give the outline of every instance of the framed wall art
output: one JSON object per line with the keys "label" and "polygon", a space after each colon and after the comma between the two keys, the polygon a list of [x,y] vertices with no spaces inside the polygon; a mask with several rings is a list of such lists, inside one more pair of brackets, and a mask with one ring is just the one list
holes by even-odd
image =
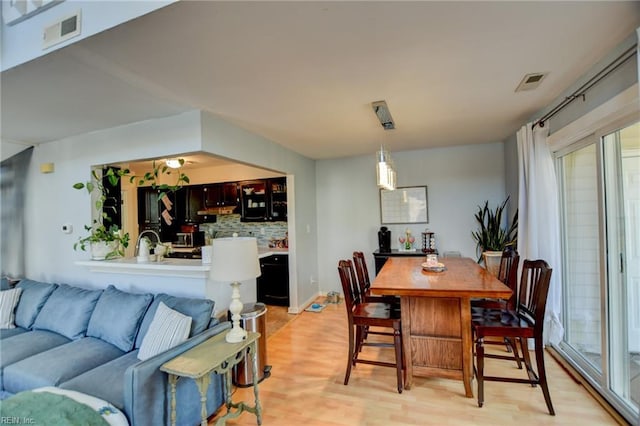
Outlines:
{"label": "framed wall art", "polygon": [[381,223],[386,224],[428,223],[428,209],[427,186],[416,186],[412,187],[400,187],[393,190],[380,189],[380,201]]}

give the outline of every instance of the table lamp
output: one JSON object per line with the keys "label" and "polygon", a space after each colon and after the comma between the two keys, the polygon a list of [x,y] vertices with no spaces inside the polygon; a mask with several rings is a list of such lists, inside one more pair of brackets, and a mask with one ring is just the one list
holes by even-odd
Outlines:
{"label": "table lamp", "polygon": [[247,333],[240,325],[240,314],[243,308],[243,304],[240,300],[240,294],[239,289],[241,282],[258,277],[261,273],[258,257],[257,240],[251,237],[239,237],[235,236],[230,238],[217,238],[212,241],[212,258],[209,277],[210,280],[231,282],[232,292],[229,310],[232,315],[232,328],[225,337],[226,341],[230,343],[239,343],[246,337]]}

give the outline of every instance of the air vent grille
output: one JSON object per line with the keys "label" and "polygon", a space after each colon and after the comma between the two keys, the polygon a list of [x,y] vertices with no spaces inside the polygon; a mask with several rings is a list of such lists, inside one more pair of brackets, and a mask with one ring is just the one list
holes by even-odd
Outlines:
{"label": "air vent grille", "polygon": [[536,89],[541,83],[548,73],[532,73],[524,76],[524,77],[517,87],[515,91],[527,91]]}
{"label": "air vent grille", "polygon": [[80,24],[81,22],[81,13],[79,9],[75,14],[61,18],[56,22],[44,28],[43,35],[43,50],[70,39],[79,35],[81,28]]}

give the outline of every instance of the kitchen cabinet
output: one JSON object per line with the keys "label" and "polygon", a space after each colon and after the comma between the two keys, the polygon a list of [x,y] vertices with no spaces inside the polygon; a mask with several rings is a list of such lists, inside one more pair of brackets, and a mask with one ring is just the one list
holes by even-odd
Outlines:
{"label": "kitchen cabinet", "polygon": [[270,192],[269,196],[270,210],[270,220],[277,221],[287,221],[287,194],[286,177],[281,177],[283,178],[268,179]]}
{"label": "kitchen cabinet", "polygon": [[179,228],[177,213],[180,209],[179,201],[175,193],[165,193],[172,205],[172,209],[168,212],[172,219],[170,224],[162,218],[162,213],[166,208],[164,203],[160,200],[159,195],[161,191],[150,187],[142,187],[138,189],[138,218],[139,232],[146,230],[155,230],[160,236],[162,241],[173,241]]}
{"label": "kitchen cabinet", "polygon": [[288,255],[279,254],[264,257],[260,259],[261,276],[257,278],[257,301],[270,305],[285,306],[289,306],[289,282]]}
{"label": "kitchen cabinet", "polygon": [[287,198],[286,177],[281,178],[267,179],[240,182],[238,186],[239,188],[241,204],[241,221],[287,221]]}
{"label": "kitchen cabinet", "polygon": [[178,208],[177,220],[182,224],[195,223],[201,223],[205,217],[197,214],[204,208],[204,187],[201,185],[190,185],[179,189],[176,193]]}
{"label": "kitchen cabinet", "polygon": [[241,221],[266,221],[269,217],[269,209],[267,205],[267,180],[254,180],[252,181],[248,181],[240,182],[239,185],[241,201]]}
{"label": "kitchen cabinet", "polygon": [[236,206],[238,203],[238,190],[236,182],[227,182],[223,183],[220,183],[204,185],[203,191],[204,205],[205,208],[209,208],[231,206]]}
{"label": "kitchen cabinet", "polygon": [[158,199],[159,191],[148,187],[140,187],[137,192],[138,200],[138,222],[140,230],[147,229],[159,228],[160,224],[160,220],[159,197]]}

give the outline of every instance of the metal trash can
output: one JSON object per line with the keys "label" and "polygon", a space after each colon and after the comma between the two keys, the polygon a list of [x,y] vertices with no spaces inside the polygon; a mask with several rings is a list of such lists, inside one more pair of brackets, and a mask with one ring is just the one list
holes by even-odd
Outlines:
{"label": "metal trash can", "polygon": [[[270,376],[271,366],[266,365],[267,358],[266,343],[266,316],[267,308],[265,304],[261,303],[248,303],[243,305],[243,309],[240,314],[241,317],[240,322],[242,328],[249,332],[259,332],[261,335],[257,342],[258,379],[258,383]],[[243,360],[233,368],[233,384],[239,387],[246,387],[253,386],[253,365],[251,357],[247,354]]]}

